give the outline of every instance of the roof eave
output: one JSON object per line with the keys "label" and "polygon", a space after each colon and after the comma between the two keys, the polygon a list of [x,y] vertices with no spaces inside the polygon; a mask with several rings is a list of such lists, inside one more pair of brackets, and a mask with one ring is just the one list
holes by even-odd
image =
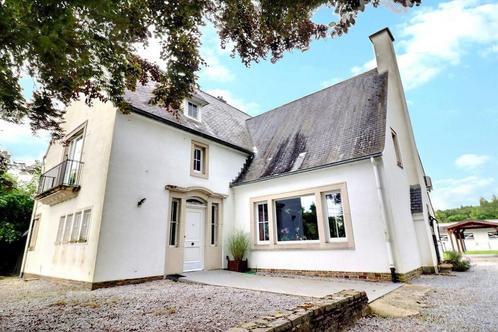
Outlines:
{"label": "roof eave", "polygon": [[169,120],[148,112],[142,110],[132,105],[131,111],[135,113],[157,121],[171,126],[176,128],[193,134],[210,140],[215,142],[229,147],[236,150],[243,152],[247,154],[252,154],[252,151],[242,147],[226,141],[222,140],[218,138],[195,130],[177,123],[173,121]]}
{"label": "roof eave", "polygon": [[382,152],[375,153],[359,157],[326,164],[304,169],[301,169],[291,172],[282,173],[263,177],[248,181],[244,181],[239,183],[231,183],[229,187],[234,187],[260,182],[282,177],[287,176],[313,171],[326,168],[333,167],[365,160],[372,158],[380,157],[382,156]]}

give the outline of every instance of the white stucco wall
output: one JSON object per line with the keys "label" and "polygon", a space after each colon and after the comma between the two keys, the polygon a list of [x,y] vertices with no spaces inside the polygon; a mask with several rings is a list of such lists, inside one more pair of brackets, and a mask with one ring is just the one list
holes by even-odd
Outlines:
{"label": "white stucco wall", "polygon": [[[397,271],[401,273],[408,272],[421,266],[437,266],[435,247],[431,243],[432,239],[428,218],[428,209],[431,205],[424,181],[424,174],[416,146],[402,84],[392,43],[388,34],[384,32],[372,38],[379,72],[388,72],[388,85],[386,135],[385,148],[383,153],[382,176],[385,187],[389,217],[393,234],[393,245]],[[410,209],[410,185],[420,184],[422,192],[423,207],[422,220],[415,222]],[[397,164],[394,144],[391,136],[392,128],[397,134],[403,165],[402,169]],[[414,223],[421,223],[416,227]]]}
{"label": "white stucco wall", "polygon": [[[246,154],[201,138],[186,132],[133,113],[126,115],[118,113],[114,133],[104,211],[98,251],[95,282],[163,275],[165,266],[165,254],[167,242],[169,207],[169,194],[165,189],[165,185],[175,185],[180,187],[201,186],[219,194],[229,195],[229,183],[237,176],[246,160]],[[190,176],[191,143],[192,139],[209,145],[209,177],[206,179]],[[228,197],[223,204],[224,225],[229,224],[234,213]],[[137,207],[137,202],[143,198],[147,198],[141,207]]]}
{"label": "white stucco wall", "polygon": [[360,162],[282,177],[260,182],[233,187],[236,214],[234,220],[234,228],[249,232],[251,223],[250,216],[250,198],[268,195],[277,194],[346,182],[351,213],[351,218],[354,237],[354,249],[326,250],[307,249],[291,250],[264,250],[252,251],[249,256],[249,265],[253,268],[338,271],[363,272],[389,272],[389,265],[383,230],[372,165],[369,160]]}
{"label": "white stucco wall", "polygon": [[[76,197],[52,206],[36,203],[35,208],[35,215],[40,215],[40,224],[35,249],[26,253],[24,272],[46,276],[83,281],[92,281],[93,277],[99,230],[99,226],[102,210],[114,123],[116,111],[110,103],[95,102],[91,109],[80,100],[68,107],[63,126],[65,132],[69,133],[87,120],[87,123],[82,152],[82,158],[83,166],[80,179],[81,189]],[[77,210],[91,208],[92,210],[87,243],[72,243],[56,245],[55,243],[60,217],[76,211]],[[64,148],[59,142],[50,146],[44,160],[43,171],[47,170],[63,161],[64,157]]]}

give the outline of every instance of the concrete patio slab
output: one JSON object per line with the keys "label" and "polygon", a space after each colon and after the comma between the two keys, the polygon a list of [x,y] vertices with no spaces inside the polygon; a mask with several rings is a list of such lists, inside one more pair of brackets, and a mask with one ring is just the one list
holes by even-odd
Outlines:
{"label": "concrete patio slab", "polygon": [[371,302],[402,286],[402,283],[380,282],[354,281],[339,279],[331,279],[296,278],[265,276],[251,274],[231,272],[224,270],[212,270],[208,271],[188,272],[182,274],[186,277],[179,279],[182,281],[229,287],[269,292],[285,294],[320,298],[333,293],[348,289],[352,289],[366,292],[370,303]]}

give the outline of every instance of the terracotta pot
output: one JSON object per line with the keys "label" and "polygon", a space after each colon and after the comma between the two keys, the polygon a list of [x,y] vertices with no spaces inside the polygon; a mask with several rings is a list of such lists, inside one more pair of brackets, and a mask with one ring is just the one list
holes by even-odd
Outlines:
{"label": "terracotta pot", "polygon": [[245,260],[228,260],[228,270],[230,271],[239,272],[243,272],[247,271],[248,267],[248,263],[247,259]]}

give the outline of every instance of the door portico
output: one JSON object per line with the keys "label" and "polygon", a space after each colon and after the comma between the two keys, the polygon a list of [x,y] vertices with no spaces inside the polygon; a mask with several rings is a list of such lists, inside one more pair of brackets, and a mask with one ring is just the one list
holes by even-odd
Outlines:
{"label": "door portico", "polygon": [[[179,215],[177,227],[177,243],[173,245],[166,243],[165,265],[164,270],[165,275],[193,271],[219,269],[223,268],[222,242],[221,238],[223,225],[223,202],[225,195],[215,193],[205,188],[197,187],[188,187],[166,186],[165,190],[169,191],[169,205],[170,209],[172,200],[179,200]],[[168,224],[167,231],[167,240],[171,237],[170,231],[172,230],[169,220],[165,220]],[[212,227],[213,213],[218,213],[215,219],[217,223],[216,227]],[[212,239],[215,239],[214,245]]]}

